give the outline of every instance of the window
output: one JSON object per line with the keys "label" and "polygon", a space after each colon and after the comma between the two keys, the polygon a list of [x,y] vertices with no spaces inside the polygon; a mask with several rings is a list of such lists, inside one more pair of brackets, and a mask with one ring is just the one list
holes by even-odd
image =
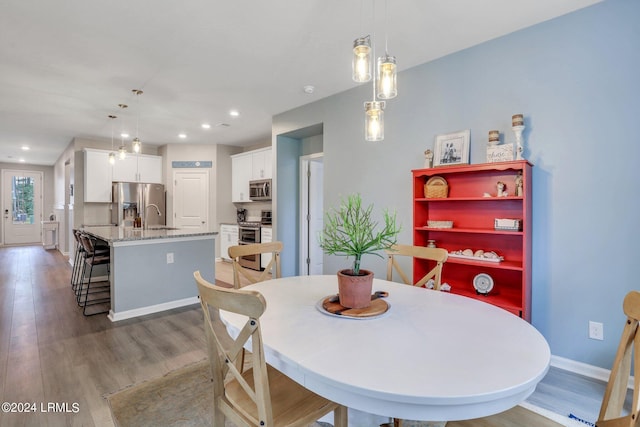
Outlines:
{"label": "window", "polygon": [[35,183],[33,177],[26,177],[14,176],[12,182],[13,224],[34,224],[34,187]]}

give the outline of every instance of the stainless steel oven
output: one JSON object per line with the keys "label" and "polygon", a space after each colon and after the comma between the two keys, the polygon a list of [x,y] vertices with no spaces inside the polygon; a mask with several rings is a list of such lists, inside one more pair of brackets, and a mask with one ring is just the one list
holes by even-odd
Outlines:
{"label": "stainless steel oven", "polygon": [[[245,245],[249,244],[260,243],[261,236],[260,223],[258,222],[239,222],[239,245]],[[240,258],[240,265],[244,267],[256,270],[261,270],[261,258],[260,253],[256,255],[247,255]]]}

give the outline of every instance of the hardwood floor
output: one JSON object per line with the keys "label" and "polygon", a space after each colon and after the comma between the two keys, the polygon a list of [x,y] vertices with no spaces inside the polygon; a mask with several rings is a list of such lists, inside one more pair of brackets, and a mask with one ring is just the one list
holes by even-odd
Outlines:
{"label": "hardwood floor", "polygon": [[[69,284],[71,268],[64,257],[57,251],[46,251],[40,246],[0,247],[0,402],[32,403],[36,405],[34,413],[0,413],[0,426],[114,426],[105,396],[130,385],[161,376],[173,370],[206,358],[204,335],[199,304],[148,316],[111,323],[104,314],[85,318],[76,303]],[[566,415],[582,405],[597,413],[603,384],[592,385],[593,381],[562,371],[554,369],[528,401]],[[216,265],[217,279],[231,283],[230,263]],[[63,411],[47,412],[48,403],[57,403]]]}
{"label": "hardwood floor", "polygon": [[[127,386],[163,375],[177,368],[206,358],[201,314],[197,305],[115,323],[110,322],[105,315],[84,317],[76,304],[69,284],[70,266],[58,251],[45,251],[40,247],[0,248],[0,390],[1,402],[36,403],[36,413],[21,414],[0,413],[0,426],[112,426],[111,414],[104,396]],[[47,406],[48,402],[68,404],[70,413],[47,413],[41,411],[40,404]],[[73,403],[80,409],[73,414]]]}

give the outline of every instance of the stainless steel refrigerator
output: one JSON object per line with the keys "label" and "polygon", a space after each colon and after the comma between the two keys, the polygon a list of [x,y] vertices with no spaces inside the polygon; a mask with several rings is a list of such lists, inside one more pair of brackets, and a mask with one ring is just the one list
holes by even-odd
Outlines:
{"label": "stainless steel refrigerator", "polygon": [[166,198],[164,185],[160,184],[150,184],[117,182],[113,184],[112,194],[113,202],[111,208],[112,223],[119,226],[133,226],[137,217],[141,218],[143,227],[149,227],[166,225]]}

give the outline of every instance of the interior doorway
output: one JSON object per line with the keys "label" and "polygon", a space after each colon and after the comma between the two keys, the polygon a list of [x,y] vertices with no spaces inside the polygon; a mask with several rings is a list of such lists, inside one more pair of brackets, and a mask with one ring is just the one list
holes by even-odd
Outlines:
{"label": "interior doorway", "polygon": [[323,153],[319,153],[300,157],[300,240],[299,269],[300,275],[318,275],[323,273],[323,253],[318,241],[318,236],[322,232],[324,219],[323,215]]}
{"label": "interior doorway", "polygon": [[43,173],[36,171],[14,170],[2,170],[2,183],[3,241],[5,245],[18,244],[29,244],[41,242],[42,201],[42,191]]}
{"label": "interior doorway", "polygon": [[173,226],[179,228],[187,228],[192,230],[207,231],[209,227],[209,172],[207,169],[183,169],[174,171],[173,178],[173,205],[174,221]]}

